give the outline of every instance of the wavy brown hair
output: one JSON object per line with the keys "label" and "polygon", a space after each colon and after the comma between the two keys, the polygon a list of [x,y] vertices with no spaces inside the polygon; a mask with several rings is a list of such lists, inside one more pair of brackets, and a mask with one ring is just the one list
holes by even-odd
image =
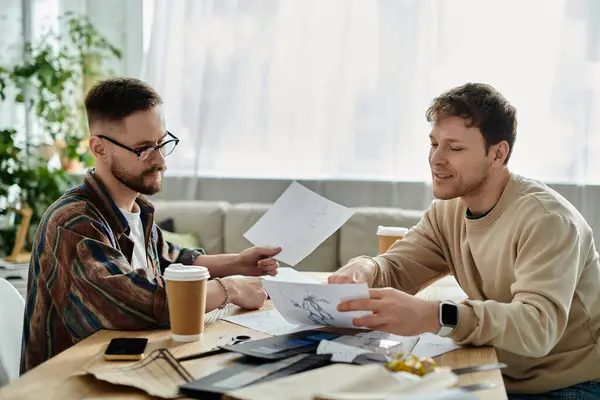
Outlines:
{"label": "wavy brown hair", "polygon": [[489,150],[489,147],[503,141],[507,142],[509,146],[509,152],[504,163],[506,164],[511,156],[516,136],[517,123],[516,110],[501,93],[488,84],[478,83],[468,83],[461,86],[450,89],[435,98],[426,112],[427,121],[435,124],[447,117],[455,116],[463,118],[467,127],[474,127],[479,128],[486,144],[486,154]]}

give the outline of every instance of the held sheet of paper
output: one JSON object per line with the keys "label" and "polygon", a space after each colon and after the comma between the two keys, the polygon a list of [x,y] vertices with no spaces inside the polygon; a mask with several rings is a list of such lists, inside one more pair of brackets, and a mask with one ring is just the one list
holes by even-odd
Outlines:
{"label": "held sheet of paper", "polygon": [[282,335],[317,328],[313,325],[299,325],[291,324],[285,320],[277,310],[268,310],[264,311],[224,317],[223,320],[261,332],[271,335]]}
{"label": "held sheet of paper", "polygon": [[294,181],[261,218],[243,236],[256,246],[267,246],[282,247],[282,251],[274,258],[289,265],[294,266],[311,253],[324,241],[338,229],[353,215],[354,211],[327,199],[315,193]]}
{"label": "held sheet of paper", "polygon": [[351,325],[353,317],[371,313],[367,312],[338,313],[336,308],[340,301],[351,298],[367,298],[369,294],[366,284],[350,285],[326,285],[289,267],[279,268],[278,274],[274,277],[268,276],[263,278],[263,284],[277,309],[226,317],[222,319],[230,322],[272,335],[280,335],[327,326],[355,327]]}
{"label": "held sheet of paper", "polygon": [[316,283],[286,282],[270,280],[263,280],[263,285],[276,308],[289,323],[295,325],[305,325],[328,326],[351,328],[358,328],[351,322],[355,318],[368,315],[372,315],[371,311],[361,311],[341,312],[337,311],[338,304],[345,300],[369,298],[369,290],[366,283],[358,284],[326,284]]}
{"label": "held sheet of paper", "polygon": [[279,267],[278,271],[276,276],[266,276],[262,277],[263,280],[267,280],[285,282],[308,283],[322,283],[315,279],[290,267]]}
{"label": "held sheet of paper", "polygon": [[273,277],[269,276],[263,277],[263,284],[277,309],[226,317],[224,320],[272,335],[279,335],[312,329],[322,326],[335,326],[352,327],[351,322],[353,317],[365,314],[363,313],[338,313],[336,308],[340,301],[349,298],[367,298],[369,294],[366,284],[352,285],[326,285],[289,267],[279,268],[278,274]]}

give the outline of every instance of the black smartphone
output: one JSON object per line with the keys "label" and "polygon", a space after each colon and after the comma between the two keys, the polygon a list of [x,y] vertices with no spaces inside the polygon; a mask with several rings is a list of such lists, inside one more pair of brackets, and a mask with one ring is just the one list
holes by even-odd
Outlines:
{"label": "black smartphone", "polygon": [[142,360],[148,340],[147,338],[115,338],[110,341],[105,352],[105,359],[111,361],[128,360],[126,361],[135,360]]}

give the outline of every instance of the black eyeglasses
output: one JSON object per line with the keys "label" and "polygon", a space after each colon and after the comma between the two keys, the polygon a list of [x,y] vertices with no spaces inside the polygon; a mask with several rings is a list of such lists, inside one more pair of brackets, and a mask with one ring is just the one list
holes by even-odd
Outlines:
{"label": "black eyeglasses", "polygon": [[159,150],[162,154],[165,157],[171,154],[179,143],[179,139],[167,130],[167,135],[172,138],[172,139],[165,142],[159,145],[151,146],[147,146],[138,150],[133,149],[114,140],[106,136],[102,135],[98,135],[97,137],[104,139],[112,143],[137,155],[139,161],[144,161],[150,158],[154,151]]}

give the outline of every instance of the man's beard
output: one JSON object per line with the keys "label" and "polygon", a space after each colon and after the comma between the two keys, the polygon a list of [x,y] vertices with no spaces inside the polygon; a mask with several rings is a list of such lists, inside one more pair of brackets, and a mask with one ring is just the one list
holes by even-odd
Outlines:
{"label": "man's beard", "polygon": [[[111,172],[116,179],[131,190],[149,196],[161,191],[163,182],[162,177],[166,168],[165,166],[155,166],[137,175],[133,175],[129,173],[123,168],[122,168],[116,163],[111,164]],[[145,177],[153,174],[157,172],[161,172],[161,179],[148,184],[144,184]]]}
{"label": "man's beard", "polygon": [[461,184],[456,187],[451,191],[443,191],[445,192],[434,196],[441,200],[448,200],[460,197],[464,197],[474,193],[475,192],[482,190],[489,176],[489,170],[485,170],[485,172],[483,172],[478,176],[473,178],[467,182],[461,182]]}

